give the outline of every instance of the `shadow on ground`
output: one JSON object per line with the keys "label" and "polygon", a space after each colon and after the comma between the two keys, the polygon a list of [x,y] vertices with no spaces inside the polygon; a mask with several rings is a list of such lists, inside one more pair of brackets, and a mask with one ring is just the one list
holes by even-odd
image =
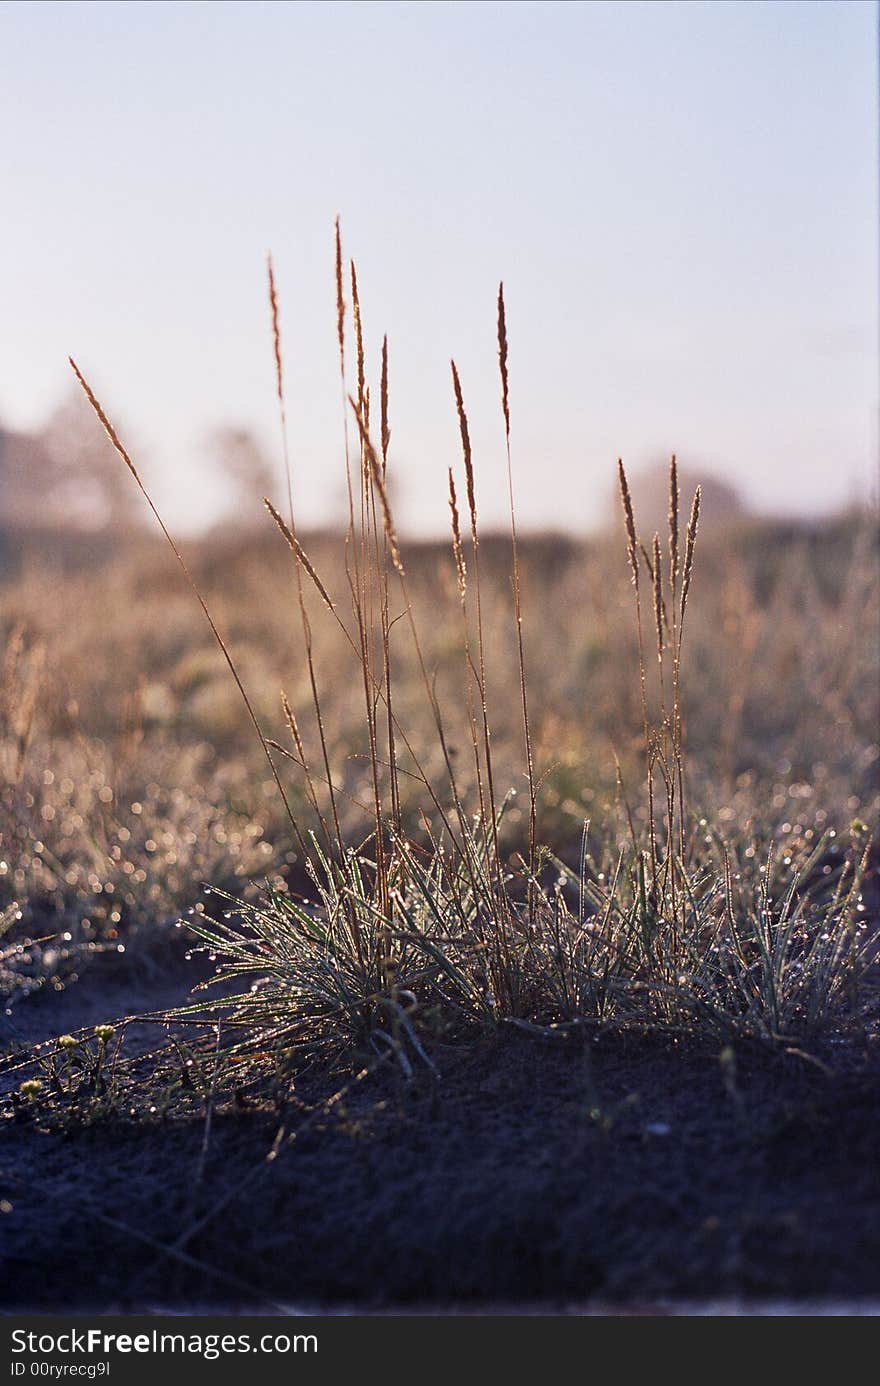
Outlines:
{"label": "shadow on ground", "polygon": [[[508,1031],[492,1043],[436,1051],[440,1082],[425,1068],[409,1085],[386,1069],[350,1086],[350,1074],[302,1075],[284,1115],[247,1105],[216,1111],[207,1139],[205,1120],[112,1121],[62,1132],[8,1110],[0,1131],[0,1253],[5,1307],[52,1310],[236,1305],[266,1309],[292,1303],[323,1307],[614,1303],[620,1310],[646,1302],[736,1300],[867,1301],[880,1295],[880,1057],[869,1035],[812,1055],[739,1052],[734,1072],[717,1050],[635,1037],[553,1045]],[[55,999],[24,1001],[16,1025],[46,1034],[107,1011],[124,994],[98,975],[84,979],[58,1011]],[[176,984],[166,978],[138,984],[165,1005]],[[267,1162],[281,1118],[293,1137]],[[347,1093],[329,1106],[326,1098],[349,1082]]]}

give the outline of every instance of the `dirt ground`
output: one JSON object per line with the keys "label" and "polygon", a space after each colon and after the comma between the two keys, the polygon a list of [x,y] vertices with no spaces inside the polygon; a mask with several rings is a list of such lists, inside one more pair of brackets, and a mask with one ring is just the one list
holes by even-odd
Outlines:
{"label": "dirt ground", "polygon": [[[8,1103],[0,1127],[0,1293],[5,1309],[123,1311],[153,1306],[279,1308],[485,1307],[613,1303],[622,1310],[660,1301],[769,1300],[868,1302],[880,1298],[880,1042],[870,1032],[806,1055],[737,1051],[735,1069],[714,1048],[622,1036],[552,1043],[507,1030],[491,1043],[435,1050],[439,1082],[424,1068],[409,1085],[386,1068],[352,1085],[351,1074],[303,1074],[284,1118],[289,1136],[268,1163],[280,1116],[251,1106],[216,1112],[206,1136],[205,1118],[109,1123],[61,1132],[15,1117]],[[26,998],[4,1021],[7,1046],[182,998],[187,985],[178,973],[122,974],[100,966],[60,995]]]}

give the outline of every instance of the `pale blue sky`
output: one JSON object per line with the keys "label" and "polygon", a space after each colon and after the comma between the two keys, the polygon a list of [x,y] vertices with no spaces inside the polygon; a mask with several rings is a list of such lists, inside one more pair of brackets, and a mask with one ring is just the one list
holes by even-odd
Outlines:
{"label": "pale blue sky", "polygon": [[0,4],[0,314],[0,420],[17,427],[38,425],[67,388],[66,354],[73,353],[126,433],[174,523],[188,529],[215,517],[223,492],[204,455],[203,435],[219,422],[243,423],[277,446],[264,276],[265,250],[273,248],[281,293],[292,433],[302,520],[323,518],[339,493],[341,421],[335,346],[332,221],[341,212],[347,252],[357,257],[372,366],[385,330],[391,339],[393,454],[404,518],[418,530],[445,526],[445,465],[459,458],[447,360],[457,357],[469,406],[486,520],[503,518],[502,435],[497,399],[494,304],[498,278],[505,278],[510,330],[514,460],[522,520],[580,530],[592,524],[620,453],[635,469],[675,448],[685,463],[736,479],[762,510],[822,513],[869,485],[877,453],[877,12],[873,3],[463,3],[111,3]]}

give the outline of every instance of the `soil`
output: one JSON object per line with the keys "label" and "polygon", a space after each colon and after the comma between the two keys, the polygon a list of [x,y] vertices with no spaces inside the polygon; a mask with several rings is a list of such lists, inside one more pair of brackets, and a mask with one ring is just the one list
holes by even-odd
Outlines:
{"label": "soil", "polygon": [[[621,1311],[660,1301],[877,1301],[880,1290],[880,1043],[869,1034],[808,1054],[737,1050],[735,1068],[714,1048],[620,1034],[550,1043],[509,1029],[491,1042],[433,1050],[440,1081],[425,1067],[409,1083],[386,1067],[357,1083],[346,1073],[302,1075],[285,1118],[293,1136],[268,1163],[279,1115],[250,1106],[216,1112],[206,1136],[205,1116],[135,1124],[120,1120],[58,1132],[9,1114],[0,1125],[0,1296],[5,1309],[123,1311],[150,1308],[335,1308],[482,1307],[614,1304]],[[98,967],[59,996],[26,997],[6,1020],[8,1038],[34,1040],[120,1013],[166,1005],[186,993],[180,976],[130,966],[119,978]]]}

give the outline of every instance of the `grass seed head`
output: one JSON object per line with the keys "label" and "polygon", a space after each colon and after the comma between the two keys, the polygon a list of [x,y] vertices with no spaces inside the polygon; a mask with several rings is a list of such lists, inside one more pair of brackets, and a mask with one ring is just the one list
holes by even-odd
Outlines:
{"label": "grass seed head", "polygon": [[662,662],[663,648],[664,644],[663,635],[663,605],[661,555],[659,534],[655,533],[653,540],[653,561],[651,566],[655,622],[657,642],[658,659]]}
{"label": "grass seed head", "polygon": [[388,453],[390,442],[389,411],[388,349],[387,335],[383,337],[381,364],[380,391],[380,440],[382,455],[383,474],[387,468]]}
{"label": "grass seed head", "polygon": [[336,287],[337,321],[337,337],[341,368],[344,370],[345,302],[343,282],[343,268],[340,219],[337,215],[335,222],[335,265]]}
{"label": "grass seed head", "polygon": [[460,379],[455,361],[451,360],[451,367],[455,400],[460,432],[466,480],[466,484],[472,534],[476,536],[477,516],[473,463],[468,421],[465,409]]}
{"label": "grass seed head", "polygon": [[618,463],[618,476],[626,529],[628,557],[634,584],[637,588],[639,584],[638,569],[638,542],[634,518],[631,495],[623,462],[619,458]]}
{"label": "grass seed head", "polygon": [[269,299],[272,327],[274,356],[276,379],[276,390],[279,403],[283,411],[284,407],[283,373],[280,332],[280,317],[272,257],[268,255],[267,262]]}
{"label": "grass seed head", "polygon": [[498,315],[498,350],[502,392],[502,407],[504,416],[506,436],[509,442],[510,432],[509,390],[508,355],[508,341],[506,325],[506,314],[503,285],[503,281],[499,286],[497,303]]}
{"label": "grass seed head", "polygon": [[680,496],[678,478],[677,460],[674,453],[671,458],[670,471],[669,522],[670,556],[670,587],[674,598],[678,576],[679,558],[679,508]]}
{"label": "grass seed head", "polygon": [[699,522],[701,502],[701,487],[697,486],[694,496],[686,534],[685,553],[682,582],[681,607],[681,615],[683,619],[692,576],[695,545]]}
{"label": "grass seed head", "polygon": [[464,603],[466,598],[466,567],[461,538],[458,505],[453,473],[450,467],[448,474],[449,484],[449,502],[451,514],[453,538],[453,547],[456,565],[459,595],[461,602]]}

